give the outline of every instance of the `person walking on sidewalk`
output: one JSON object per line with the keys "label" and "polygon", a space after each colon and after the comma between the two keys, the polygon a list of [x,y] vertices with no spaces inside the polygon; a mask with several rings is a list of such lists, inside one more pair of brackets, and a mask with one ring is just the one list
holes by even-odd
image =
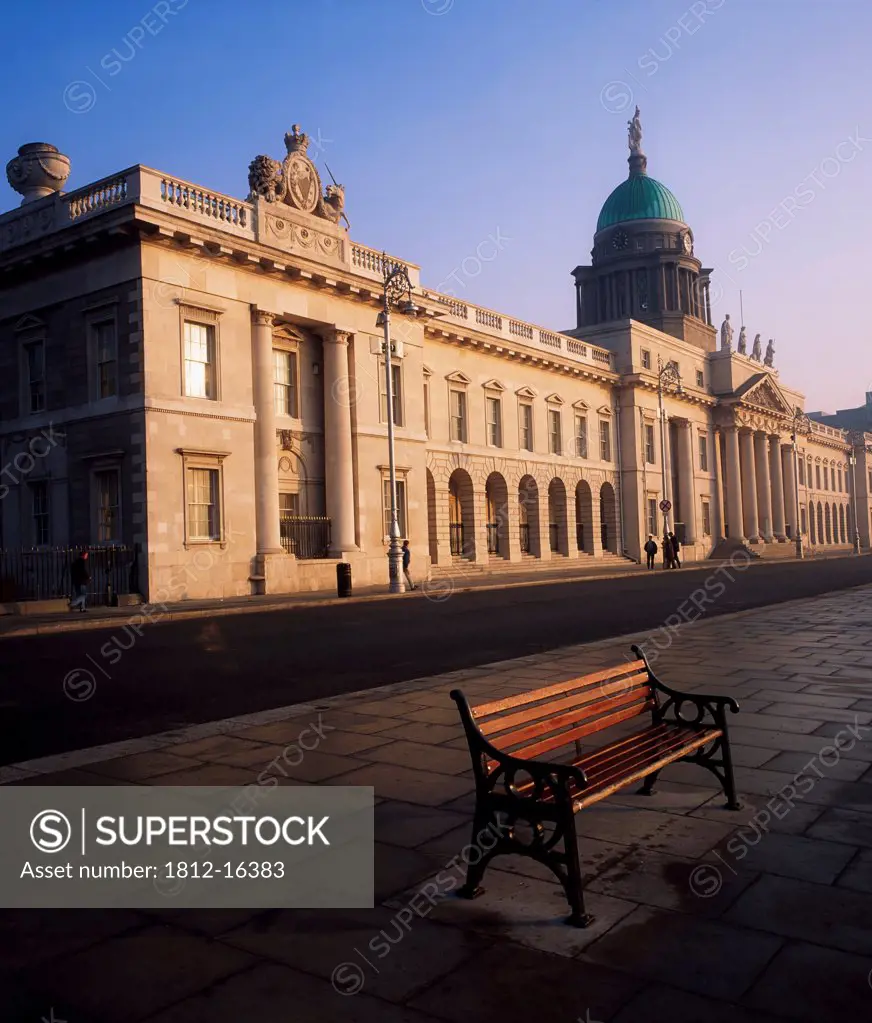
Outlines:
{"label": "person walking on sidewalk", "polygon": [[85,612],[90,576],[88,561],[89,554],[86,549],[72,563],[70,569],[70,577],[72,589],[72,598],[69,605],[71,611],[77,609],[81,612]]}
{"label": "person walking on sidewalk", "polygon": [[651,571],[654,567],[654,560],[658,550],[658,546],[653,535],[649,535],[648,540],[644,546],[644,550],[646,554],[647,564],[647,569]]}
{"label": "person walking on sidewalk", "polygon": [[410,573],[410,568],[411,554],[408,540],[404,540],[402,546],[402,566],[405,579],[410,589],[415,591],[416,587]]}
{"label": "person walking on sidewalk", "polygon": [[681,568],[680,554],[681,546],[680,542],[674,533],[670,533],[670,538],[672,546],[673,559],[673,563],[672,567],[677,568]]}
{"label": "person walking on sidewalk", "polygon": [[663,560],[663,568],[668,569],[673,567],[674,551],[671,539],[670,534],[664,533],[662,544]]}

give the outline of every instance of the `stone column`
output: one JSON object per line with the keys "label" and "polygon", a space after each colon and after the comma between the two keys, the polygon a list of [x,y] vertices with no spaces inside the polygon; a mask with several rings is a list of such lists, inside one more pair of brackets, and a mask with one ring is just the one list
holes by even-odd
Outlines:
{"label": "stone column", "polygon": [[786,504],[786,512],[787,522],[791,528],[791,539],[796,540],[801,528],[799,509],[796,500],[794,455],[792,447],[782,447],[780,451],[782,466],[783,491]]}
{"label": "stone column", "polygon": [[743,503],[744,517],[744,534],[751,543],[760,543],[758,520],[758,509],[754,443],[752,430],[742,430],[739,437],[740,443]]}
{"label": "stone column", "polygon": [[577,548],[577,534],[576,527],[577,523],[575,493],[572,491],[567,493],[566,497],[565,512],[565,542],[566,548],[563,552],[569,559],[577,559],[581,556]]}
{"label": "stone column", "polygon": [[738,428],[734,426],[730,426],[725,429],[727,469],[727,492],[728,506],[727,511],[730,530],[730,539],[745,540],[745,535],[743,524],[743,494],[742,490],[740,448]]}
{"label": "stone column", "polygon": [[712,539],[716,542],[726,537],[725,527],[723,472],[723,461],[721,451],[721,435],[719,430],[715,429],[713,433],[715,457],[715,512],[717,520],[714,526],[715,534]]}
{"label": "stone column", "polygon": [[694,478],[694,467],[692,439],[693,435],[692,424],[688,421],[678,424],[678,481],[680,510],[685,524],[686,535],[685,540],[686,544],[695,544],[697,537]]}
{"label": "stone column", "polygon": [[278,462],[276,440],[274,369],[272,334],[275,315],[256,309],[253,314],[252,343],[253,394],[256,417],[254,430],[255,508],[257,554],[282,554],[278,489]]}
{"label": "stone column", "polygon": [[758,515],[761,538],[768,543],[773,542],[772,509],[772,491],[769,468],[769,457],[767,435],[761,431],[754,431],[754,440],[756,479],[758,502]]}
{"label": "stone column", "polygon": [[769,437],[770,478],[772,491],[772,528],[775,539],[782,543],[786,540],[785,505],[784,483],[783,478],[780,439],[778,433]]}
{"label": "stone column", "polygon": [[323,347],[325,475],[325,495],[327,516],[331,519],[331,554],[340,557],[345,553],[359,550],[356,542],[351,414],[353,391],[349,378],[349,346],[350,332],[334,328],[323,335]]}

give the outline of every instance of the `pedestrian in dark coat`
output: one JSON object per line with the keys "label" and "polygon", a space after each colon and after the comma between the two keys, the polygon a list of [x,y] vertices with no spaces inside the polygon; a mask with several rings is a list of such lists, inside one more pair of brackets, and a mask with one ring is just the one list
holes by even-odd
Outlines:
{"label": "pedestrian in dark coat", "polygon": [[664,568],[668,569],[673,567],[674,552],[671,539],[669,534],[665,534],[662,542],[663,560],[663,564]]}
{"label": "pedestrian in dark coat", "polygon": [[677,568],[681,568],[680,554],[681,546],[680,542],[674,533],[670,533],[673,555],[673,567]]}
{"label": "pedestrian in dark coat", "polygon": [[653,535],[649,535],[648,540],[644,546],[647,562],[647,569],[652,570],[654,567],[654,560],[658,550],[658,546]]}

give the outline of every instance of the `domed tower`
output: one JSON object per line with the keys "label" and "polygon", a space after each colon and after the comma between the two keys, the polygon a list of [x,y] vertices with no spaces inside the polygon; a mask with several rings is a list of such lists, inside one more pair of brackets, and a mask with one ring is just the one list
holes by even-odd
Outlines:
{"label": "domed tower", "polygon": [[638,106],[629,127],[629,176],[606,199],[598,219],[590,266],[578,266],[572,272],[576,282],[578,330],[630,317],[712,352],[716,346],[716,331],[712,325],[709,295],[709,269],[704,269],[694,254],[694,238],[676,198],[667,187],[647,174],[647,159],[641,148],[642,133]]}

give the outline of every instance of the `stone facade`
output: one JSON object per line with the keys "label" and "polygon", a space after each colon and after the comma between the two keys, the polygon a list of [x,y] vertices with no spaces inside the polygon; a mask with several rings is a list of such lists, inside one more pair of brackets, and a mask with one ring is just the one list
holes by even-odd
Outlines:
{"label": "stone facade", "polygon": [[[661,246],[633,248],[632,259],[665,289],[645,319],[619,304],[614,249],[600,231],[601,260],[590,273],[575,272],[581,293],[606,296],[590,315],[579,297],[579,326],[559,333],[422,288],[418,267],[352,242],[344,223],[342,186],[323,187],[296,126],[283,162],[260,156],[251,165],[247,203],[138,165],[74,192],[39,195],[0,217],[0,449],[4,463],[0,520],[3,547],[121,543],[141,545],[140,586],[150,600],[219,597],[322,588],[334,585],[336,558],[350,561],[356,583],[387,581],[387,409],[380,311],[385,270],[405,267],[419,315],[392,311],[396,454],[401,530],[411,540],[414,572],[449,571],[460,561],[483,566],[640,556],[647,534],[665,529],[659,502],[672,501],[667,524],[685,535],[685,558],[704,559],[723,537],[773,550],[801,529],[815,547],[853,542],[855,501],[860,544],[870,546],[871,438],[812,421],[797,435],[802,469],[797,504],[791,436],[803,396],[783,385],[778,370],[738,352],[717,350],[707,295],[708,278],[680,229],[673,292]],[[649,236],[651,224],[639,221],[628,232]],[[675,362],[682,384],[658,369]]]}

